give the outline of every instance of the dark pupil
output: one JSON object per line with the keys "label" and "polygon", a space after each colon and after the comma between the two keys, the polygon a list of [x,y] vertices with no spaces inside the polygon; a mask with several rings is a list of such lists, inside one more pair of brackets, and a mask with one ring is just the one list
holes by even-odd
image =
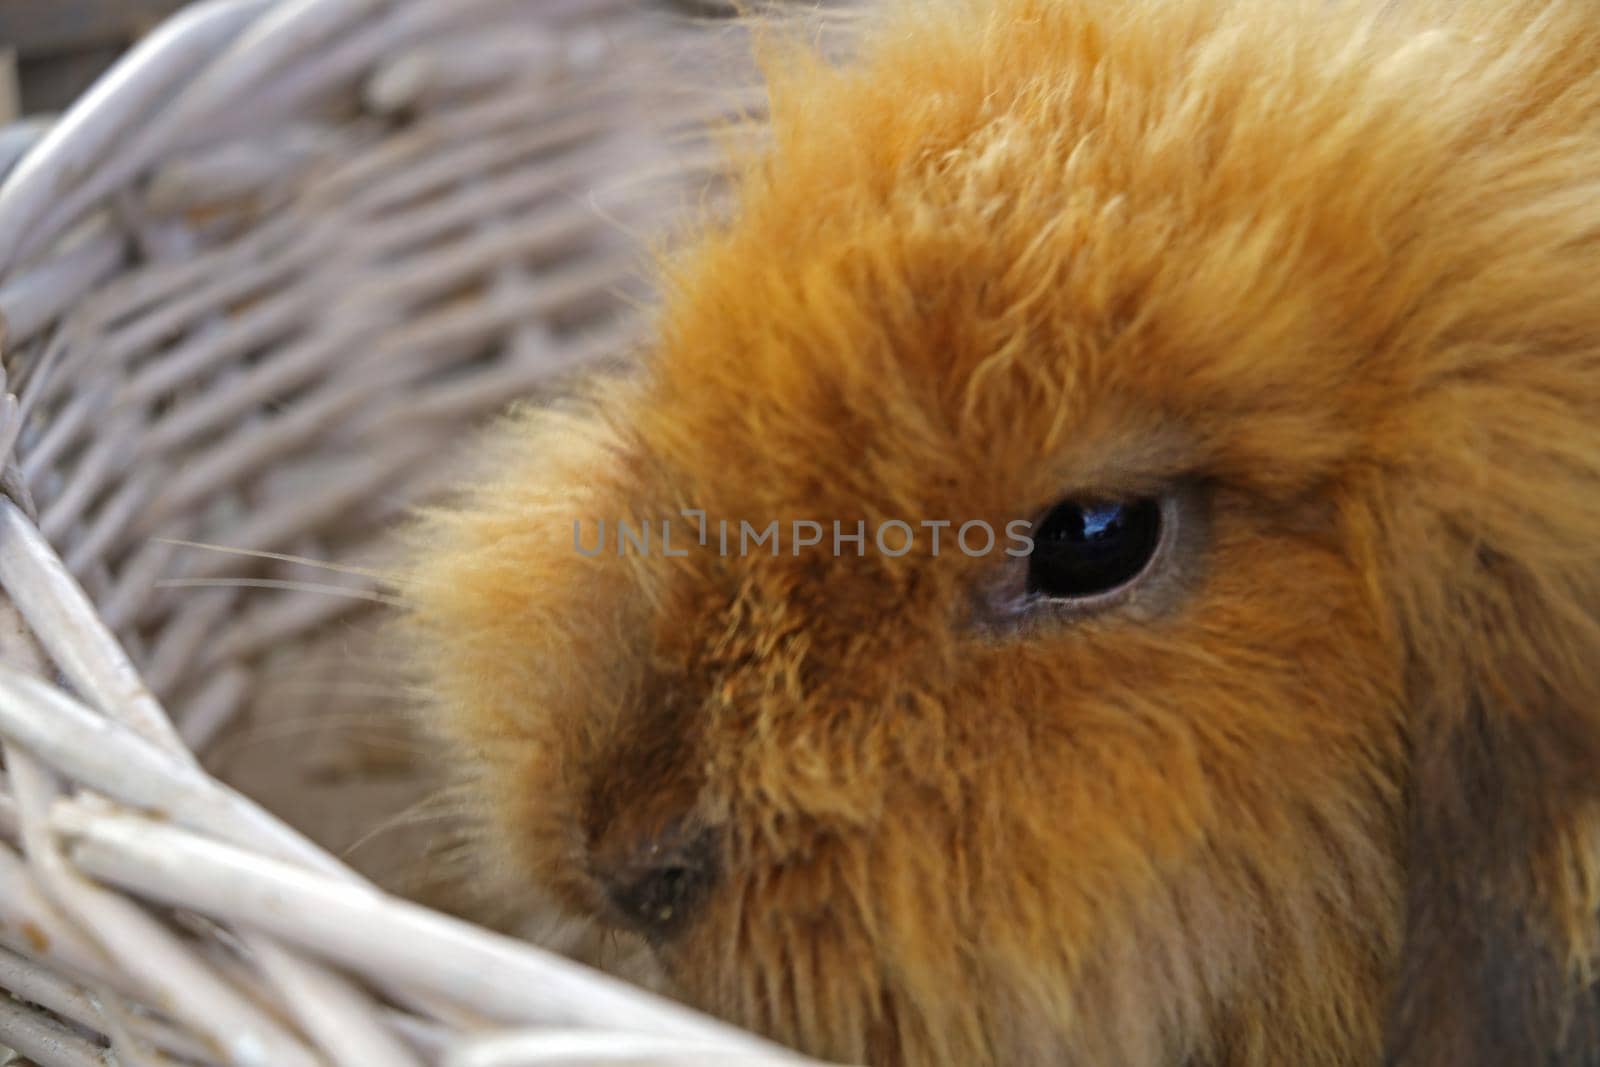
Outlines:
{"label": "dark pupil", "polygon": [[1051,597],[1084,597],[1112,590],[1136,578],[1150,560],[1160,539],[1161,514],[1158,502],[1149,498],[1122,502],[1066,501],[1053,508],[1032,534],[1035,544],[1029,560],[1028,592]]}

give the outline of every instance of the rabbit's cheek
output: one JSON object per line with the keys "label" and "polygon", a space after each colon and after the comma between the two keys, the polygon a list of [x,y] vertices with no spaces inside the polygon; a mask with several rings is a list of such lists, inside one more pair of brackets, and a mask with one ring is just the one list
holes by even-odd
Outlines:
{"label": "rabbit's cheek", "polygon": [[930,850],[928,834],[945,832],[927,809],[904,812],[907,833],[875,837],[839,834],[784,821],[762,828],[750,821],[732,829],[729,877],[694,930],[660,950],[678,993],[694,1005],[830,1061],[892,1067],[911,1064],[980,1067],[1062,1062],[1029,1058],[995,1058],[991,1036],[1005,1033],[991,1000],[1015,1005],[1021,997],[999,996],[982,984],[964,949],[948,858]]}

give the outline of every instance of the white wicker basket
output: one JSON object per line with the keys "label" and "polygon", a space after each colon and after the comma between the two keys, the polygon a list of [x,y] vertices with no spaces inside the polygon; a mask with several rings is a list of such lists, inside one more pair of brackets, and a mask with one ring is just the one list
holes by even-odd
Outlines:
{"label": "white wicker basket", "polygon": [[[147,39],[57,124],[0,131],[0,295],[6,380],[0,382],[0,740],[0,988],[0,1042],[37,1064],[455,1065],[800,1062],[757,1039],[563,959],[381,892],[294,830],[209,775],[197,757],[274,670],[345,612],[383,594],[356,568],[309,588],[291,557],[358,560],[405,506],[442,476],[438,456],[469,424],[576,367],[628,351],[641,234],[679,200],[703,98],[661,94],[667,70],[715,79],[696,48],[714,33],[643,7],[589,0],[214,0],[192,7]],[[253,560],[195,549],[193,542],[255,551]]]}

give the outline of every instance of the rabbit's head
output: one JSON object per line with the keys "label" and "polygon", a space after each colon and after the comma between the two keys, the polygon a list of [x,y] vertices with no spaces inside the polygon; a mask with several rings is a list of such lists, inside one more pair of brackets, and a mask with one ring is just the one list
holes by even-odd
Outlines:
{"label": "rabbit's head", "polygon": [[1592,977],[1600,884],[1600,19],[1588,3],[1006,0],[916,5],[865,30],[858,57],[839,69],[777,49],[765,150],[740,173],[737,209],[672,263],[653,354],[637,375],[596,385],[585,404],[512,416],[493,439],[484,483],[426,522],[412,582],[414,647],[455,764],[471,777],[496,877],[645,938],[688,1002],[821,1056],[876,1065],[1563,1065],[1596,1062]]}

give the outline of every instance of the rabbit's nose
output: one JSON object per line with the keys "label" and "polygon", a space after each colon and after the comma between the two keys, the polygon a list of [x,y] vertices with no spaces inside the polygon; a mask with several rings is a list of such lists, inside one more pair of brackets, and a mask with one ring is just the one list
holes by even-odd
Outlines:
{"label": "rabbit's nose", "polygon": [[658,831],[641,834],[619,825],[607,827],[591,843],[591,868],[612,908],[614,918],[652,941],[666,941],[687,926],[708,899],[717,874],[716,850],[712,831],[689,820],[680,820]]}

